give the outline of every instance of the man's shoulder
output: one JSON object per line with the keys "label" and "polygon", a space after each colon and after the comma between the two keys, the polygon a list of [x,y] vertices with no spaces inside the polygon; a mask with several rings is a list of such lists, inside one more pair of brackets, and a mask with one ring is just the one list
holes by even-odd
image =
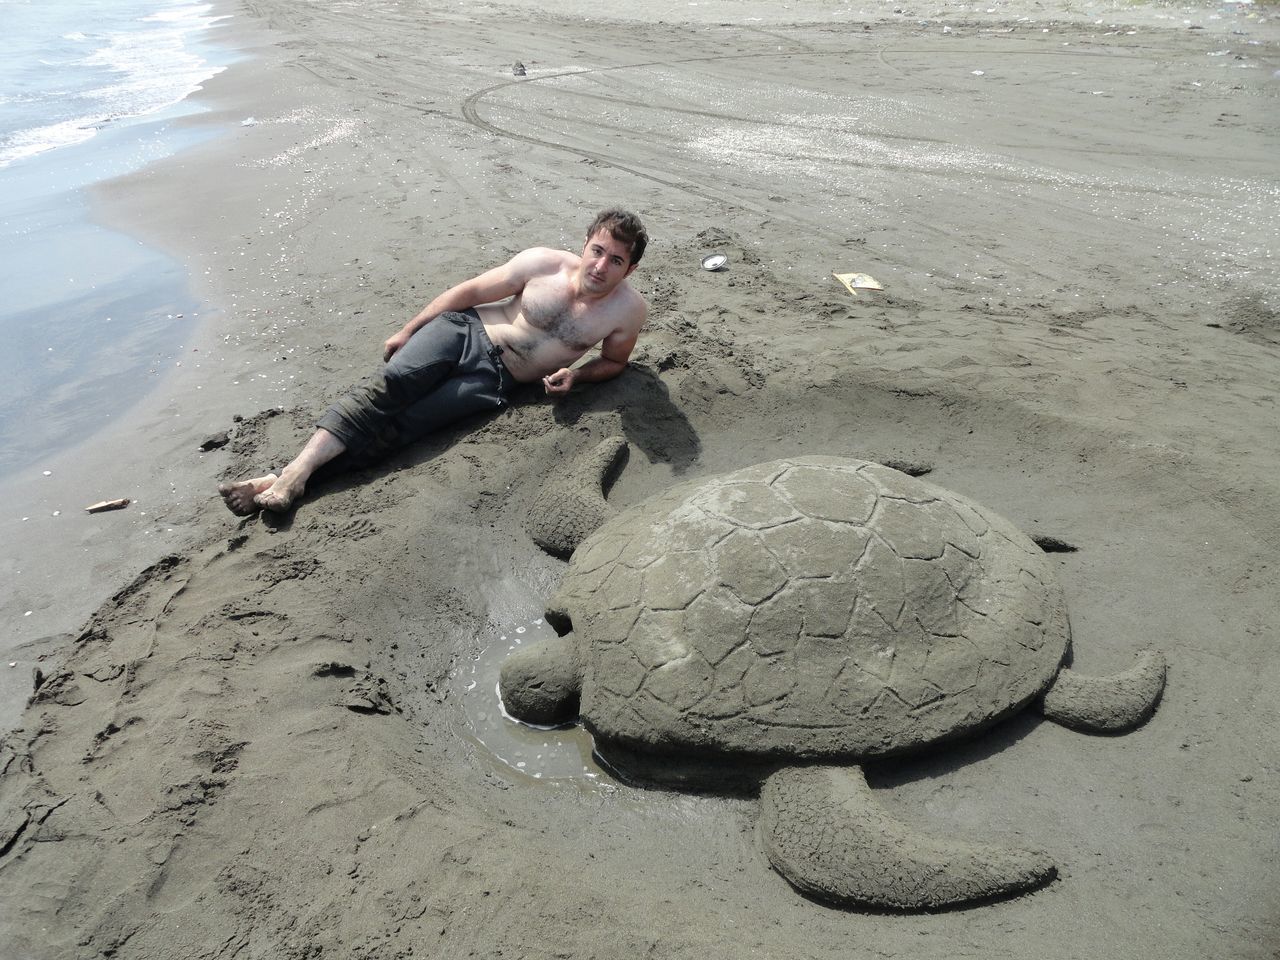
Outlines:
{"label": "man's shoulder", "polygon": [[637,307],[641,310],[647,310],[647,302],[645,298],[628,280],[622,285],[622,289],[626,292],[629,302]]}
{"label": "man's shoulder", "polygon": [[617,303],[617,307],[629,321],[638,325],[643,324],[647,314],[648,304],[643,295],[627,280],[620,284],[614,294],[621,297]]}
{"label": "man's shoulder", "polygon": [[552,273],[576,265],[579,258],[575,255],[567,251],[544,247],[534,247],[523,250],[513,258],[512,263],[519,263],[532,273]]}

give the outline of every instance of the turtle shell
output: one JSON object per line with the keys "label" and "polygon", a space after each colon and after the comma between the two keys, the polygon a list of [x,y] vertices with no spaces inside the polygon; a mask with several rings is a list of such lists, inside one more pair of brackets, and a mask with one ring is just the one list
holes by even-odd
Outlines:
{"label": "turtle shell", "polygon": [[1064,599],[1045,554],[1011,523],[960,496],[876,463],[833,457],[796,457],[680,485],[621,512],[581,544],[548,613],[568,617],[584,670],[580,714],[598,738],[647,751],[697,750],[770,756],[855,759],[896,753],[979,729],[1024,706],[1052,682],[1070,641]]}

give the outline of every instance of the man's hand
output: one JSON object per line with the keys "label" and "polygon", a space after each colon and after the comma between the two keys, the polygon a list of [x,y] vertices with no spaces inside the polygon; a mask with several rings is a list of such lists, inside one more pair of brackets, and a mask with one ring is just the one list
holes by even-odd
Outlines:
{"label": "man's hand", "polygon": [[568,394],[574,385],[576,378],[575,370],[568,368],[563,368],[543,378],[544,389],[547,395],[554,396],[563,396]]}
{"label": "man's hand", "polygon": [[389,361],[393,355],[405,345],[412,336],[412,332],[406,328],[399,331],[384,342],[384,362]]}

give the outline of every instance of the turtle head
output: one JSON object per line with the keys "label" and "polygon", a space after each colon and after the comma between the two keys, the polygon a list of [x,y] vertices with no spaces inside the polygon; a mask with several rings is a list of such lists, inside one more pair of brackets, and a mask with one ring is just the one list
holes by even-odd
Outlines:
{"label": "turtle head", "polygon": [[[582,666],[572,634],[556,636],[515,651],[506,658],[501,667],[499,683],[503,704],[510,715],[523,722],[541,725],[556,725],[573,721],[578,717],[582,677]],[[560,624],[550,620],[559,630]]]}

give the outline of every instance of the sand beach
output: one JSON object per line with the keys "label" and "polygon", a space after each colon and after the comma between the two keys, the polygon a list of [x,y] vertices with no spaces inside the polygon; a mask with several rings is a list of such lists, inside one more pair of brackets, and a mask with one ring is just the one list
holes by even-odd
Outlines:
{"label": "sand beach", "polygon": [[[1276,840],[1280,671],[1276,671],[1280,350],[1280,10],[1265,4],[990,3],[650,2],[609,10],[583,3],[231,0],[225,38],[246,55],[205,85],[190,125],[219,135],[95,191],[95,216],[185,263],[202,309],[143,401],[99,436],[4,484],[5,733],[0,738],[0,958],[839,957],[1266,958],[1280,949]],[[973,740],[866,768],[885,808],[925,831],[1042,849],[1060,866],[1056,881],[1024,896],[962,910],[908,915],[830,908],[796,894],[759,852],[752,795],[659,788],[622,780],[593,761],[580,733],[514,734],[496,712],[492,667],[511,638],[532,633],[565,566],[533,545],[524,518],[547,478],[615,434],[631,452],[608,497],[622,507],[678,482],[792,454],[837,454],[930,467],[929,480],[997,509],[1024,530],[1076,546],[1052,557],[1068,600],[1078,669],[1113,673],[1152,645],[1169,658],[1169,682],[1154,718],[1125,737],[1083,736],[1024,712]],[[377,466],[314,486],[291,515],[232,517],[215,485],[283,464],[329,402],[378,364],[382,342],[439,291],[532,245],[578,250],[595,210],[616,203],[639,212],[653,241],[631,282],[649,301],[649,321],[626,374],[554,402],[530,387],[504,412],[462,424]],[[867,272],[885,288],[852,295],[831,274]],[[130,496],[127,510],[87,515],[85,504]],[[724,271],[700,269],[709,253],[726,255]]]}

